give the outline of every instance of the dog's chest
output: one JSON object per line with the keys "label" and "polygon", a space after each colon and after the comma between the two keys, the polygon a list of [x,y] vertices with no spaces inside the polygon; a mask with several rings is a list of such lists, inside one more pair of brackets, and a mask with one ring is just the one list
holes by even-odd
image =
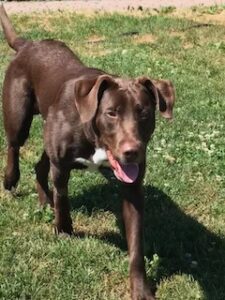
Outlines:
{"label": "dog's chest", "polygon": [[96,148],[94,154],[89,157],[88,159],[81,157],[75,158],[75,163],[78,163],[83,166],[85,170],[90,171],[98,171],[100,167],[109,168],[109,164],[106,152],[105,150],[101,148]]}

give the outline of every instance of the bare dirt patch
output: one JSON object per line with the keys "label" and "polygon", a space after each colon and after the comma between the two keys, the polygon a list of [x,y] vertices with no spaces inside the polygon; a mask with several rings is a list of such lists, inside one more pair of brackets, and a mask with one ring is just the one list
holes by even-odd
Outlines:
{"label": "bare dirt patch", "polygon": [[211,23],[225,25],[225,11],[223,11],[217,14],[204,14],[200,16],[197,17],[196,20],[197,18],[203,22],[207,23]]}
{"label": "bare dirt patch", "polygon": [[183,32],[173,31],[172,33],[171,31],[169,35],[172,37],[180,37],[181,38],[185,36],[185,33]]}
{"label": "bare dirt patch", "polygon": [[135,36],[133,42],[136,44],[154,43],[155,42],[157,38],[154,35],[150,34],[146,34],[142,35],[139,35]]}
{"label": "bare dirt patch", "polygon": [[225,10],[219,12],[214,14],[205,13],[201,13],[197,11],[194,11],[190,9],[185,9],[187,10],[182,9],[178,9],[176,10],[169,15],[180,18],[185,18],[200,23],[209,23],[216,24],[225,25]]}

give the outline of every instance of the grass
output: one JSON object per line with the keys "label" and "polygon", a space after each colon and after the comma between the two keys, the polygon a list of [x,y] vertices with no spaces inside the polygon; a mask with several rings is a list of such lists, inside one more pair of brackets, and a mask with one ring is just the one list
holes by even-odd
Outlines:
{"label": "grass", "polygon": [[[138,15],[102,14],[95,14],[88,16],[65,12],[59,12],[50,14],[16,15],[12,18],[16,28],[24,37],[33,39],[54,38],[65,41],[81,58],[85,63],[120,75],[134,77],[141,75],[147,75],[153,78],[167,78],[172,80],[176,88],[177,98],[173,123],[168,123],[158,116],[156,129],[148,150],[148,165],[145,181],[146,208],[145,213],[145,250],[146,266],[149,278],[153,280],[157,288],[156,296],[160,299],[202,299],[225,300],[225,185],[225,110],[224,91],[225,69],[225,26],[215,23],[201,23],[188,19],[179,17],[179,12],[174,17],[174,10],[165,10],[158,13],[144,12]],[[76,236],[72,238],[55,237],[52,232],[52,214],[49,209],[41,210],[38,205],[35,187],[34,165],[38,160],[42,151],[42,126],[41,117],[36,117],[33,123],[29,141],[22,150],[21,161],[21,180],[16,192],[12,194],[5,192],[1,185],[0,196],[0,299],[129,299],[128,260],[125,241],[121,228],[119,188],[108,184],[99,174],[73,172],[70,180],[69,193],[72,205],[72,217]],[[0,45],[0,82],[3,83],[4,73],[12,55],[1,34]],[[0,137],[0,169],[4,170],[6,143],[1,116]],[[210,9],[209,13],[220,14],[222,8]],[[2,182],[3,170],[0,174]]]}

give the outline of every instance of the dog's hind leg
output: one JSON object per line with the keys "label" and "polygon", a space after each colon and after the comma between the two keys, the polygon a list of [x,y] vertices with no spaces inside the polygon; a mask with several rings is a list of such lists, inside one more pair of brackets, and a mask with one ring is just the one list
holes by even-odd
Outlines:
{"label": "dog's hind leg", "polygon": [[7,139],[8,145],[7,158],[7,162],[5,171],[4,184],[5,189],[10,190],[14,187],[15,188],[20,176],[19,163],[19,153],[20,147],[24,145],[25,142],[29,135],[29,130],[32,122],[33,116],[33,112],[34,108],[31,89],[28,80],[23,76],[16,77],[15,74],[19,71],[15,68],[9,68],[7,72],[4,84],[3,91],[3,107],[4,123]]}
{"label": "dog's hind leg", "polygon": [[36,175],[36,182],[37,190],[39,198],[40,205],[45,206],[43,205],[49,204],[53,207],[54,206],[53,203],[52,194],[49,189],[48,182],[48,176],[50,168],[50,165],[49,158],[46,153],[45,151],[44,151],[39,162],[37,163],[35,167]]}

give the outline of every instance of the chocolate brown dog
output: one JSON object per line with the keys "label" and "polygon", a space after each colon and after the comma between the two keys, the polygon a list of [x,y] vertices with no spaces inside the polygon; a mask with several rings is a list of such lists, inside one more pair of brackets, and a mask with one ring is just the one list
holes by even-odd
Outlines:
{"label": "chocolate brown dog", "polygon": [[[132,299],[154,299],[146,280],[143,250],[143,206],[142,183],[145,172],[146,152],[146,146],[155,128],[155,111],[157,107],[165,118],[171,118],[174,99],[174,90],[171,82],[163,80],[152,80],[146,77],[134,79],[123,79],[98,69],[86,67],[64,43],[52,40],[46,40],[34,42],[18,37],[15,32],[7,16],[3,6],[0,7],[0,16],[5,36],[10,47],[17,52],[6,72],[3,90],[3,103],[4,123],[8,144],[8,156],[4,182],[4,187],[9,190],[16,186],[20,176],[19,165],[19,151],[28,137],[31,124],[34,115],[40,113],[44,120],[44,151],[40,160],[36,166],[37,188],[41,205],[49,203],[54,207],[56,233],[64,232],[72,235],[73,230],[67,193],[67,187],[71,169],[80,169],[95,165],[99,168],[108,166],[114,173],[117,179],[123,182],[123,214],[130,260],[130,274]],[[53,198],[48,187],[48,174],[50,170],[53,183]]]}

